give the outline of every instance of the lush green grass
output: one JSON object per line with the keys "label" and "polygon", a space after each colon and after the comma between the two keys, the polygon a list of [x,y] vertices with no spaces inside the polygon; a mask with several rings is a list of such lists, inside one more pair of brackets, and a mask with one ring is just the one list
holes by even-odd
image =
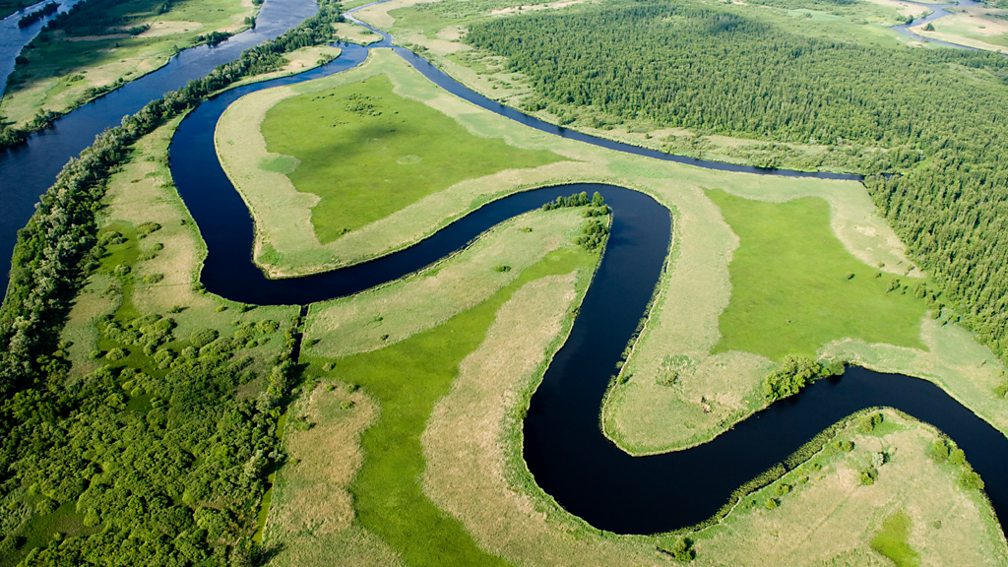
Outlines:
{"label": "lush green grass", "polygon": [[904,512],[899,512],[885,519],[880,530],[871,541],[872,548],[894,562],[897,567],[914,567],[920,564],[918,555],[908,542],[910,527],[910,519]]}
{"label": "lush green grass", "polygon": [[282,101],[268,112],[261,128],[270,151],[295,157],[301,163],[288,175],[298,190],[318,195],[321,199],[312,211],[312,223],[321,242],[333,241],[346,232],[387,216],[430,194],[447,188],[458,182],[513,168],[528,168],[559,161],[560,157],[550,152],[518,149],[501,140],[477,137],[451,118],[424,104],[394,94],[389,80],[384,77],[373,77],[360,83],[339,86],[323,92],[303,95]]}
{"label": "lush green grass", "polygon": [[720,191],[710,191],[709,195],[719,206],[725,219],[741,240],[729,266],[732,291],[730,303],[720,317],[721,339],[714,352],[737,350],[755,353],[778,359],[787,354],[813,354],[830,341],[848,337],[921,349],[920,322],[926,311],[924,303],[913,296],[918,283],[877,271],[856,259],[843,246],[831,230],[829,205],[823,200],[809,197],[782,203],[761,202],[732,196]]}
{"label": "lush green grass", "polygon": [[425,467],[421,437],[435,403],[445,395],[456,375],[461,361],[481,343],[499,308],[524,284],[545,276],[590,268],[597,255],[578,249],[568,248],[553,253],[527,270],[515,281],[478,306],[451,319],[443,325],[382,350],[343,359],[336,364],[335,373],[340,379],[363,387],[380,404],[380,418],[363,436],[364,463],[351,489],[359,520],[366,529],[378,535],[399,552],[409,565],[456,565],[501,564],[500,560],[481,551],[460,524],[433,505],[424,494],[420,482]]}
{"label": "lush green grass", "polygon": [[[21,53],[25,60],[19,63],[11,76],[0,110],[10,119],[23,124],[41,110],[64,112],[108,89],[159,68],[179,50],[192,45],[196,37],[215,31],[236,32],[245,26],[244,18],[252,14],[252,9],[240,0],[176,0],[167,4],[164,0],[88,0],[70,19],[68,24],[58,29],[44,31]],[[163,6],[170,6],[167,12],[161,13]]]}

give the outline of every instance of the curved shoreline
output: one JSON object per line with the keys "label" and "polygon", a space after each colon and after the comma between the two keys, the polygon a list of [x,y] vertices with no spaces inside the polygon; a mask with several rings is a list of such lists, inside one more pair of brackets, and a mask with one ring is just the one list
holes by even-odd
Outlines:
{"label": "curved shoreline", "polygon": [[5,290],[9,274],[11,256],[19,229],[23,227],[32,214],[40,196],[52,185],[57,174],[66,162],[92,143],[98,133],[119,123],[122,117],[134,113],[150,102],[206,74],[219,65],[236,59],[245,49],[279,36],[316,12],[317,6],[314,0],[267,0],[260,9],[256,29],[238,34],[216,48],[200,46],[184,50],[159,69],[102,96],[57,119],[50,128],[31,134],[26,143],[0,152],[0,198],[4,203],[4,213],[0,217],[0,276]]}
{"label": "curved shoreline", "polygon": [[893,407],[937,426],[957,441],[989,485],[988,495],[1003,526],[1008,512],[1008,438],[928,381],[852,367],[841,380],[821,380],[798,396],[777,403],[743,421],[711,441],[687,450],[646,457],[631,457],[606,438],[599,427],[599,406],[617,361],[646,309],[665,263],[671,231],[670,211],[646,194],[614,185],[574,184],[533,189],[503,197],[469,213],[429,237],[398,252],[346,268],[298,279],[268,280],[250,257],[254,233],[251,215],[215,158],[213,125],[230,102],[254,90],[303,81],[350,68],[362,61],[369,48],[351,46],[335,61],[314,72],[234,89],[203,104],[182,122],[170,146],[170,163],[179,191],[209,247],[200,280],[209,291],[246,303],[307,303],[355,293],[413,272],[455,251],[495,224],[563,194],[599,190],[613,209],[613,228],[603,258],[563,347],[555,355],[531,399],[524,427],[524,458],[539,487],[565,509],[597,528],[623,533],[659,533],[694,525],[714,516],[739,488],[785,459],[821,431],[857,411],[876,406]]}

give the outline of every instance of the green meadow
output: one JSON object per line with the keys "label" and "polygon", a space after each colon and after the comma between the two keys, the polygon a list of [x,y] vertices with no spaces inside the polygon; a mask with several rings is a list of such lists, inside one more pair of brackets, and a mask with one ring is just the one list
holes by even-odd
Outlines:
{"label": "green meadow", "polygon": [[743,351],[758,354],[777,360],[788,354],[814,355],[825,344],[848,337],[915,348],[924,348],[920,336],[920,322],[926,311],[925,303],[913,296],[920,282],[882,272],[860,261],[849,253],[830,228],[830,208],[826,201],[811,196],[783,203],[767,203],[732,196],[724,192],[710,191],[710,195],[741,242],[730,263],[731,301],[720,317],[721,339],[714,352]]}
{"label": "green meadow", "polygon": [[320,241],[329,242],[352,230],[388,216],[428,195],[463,181],[510,169],[535,167],[559,161],[560,157],[550,152],[519,149],[500,140],[475,136],[454,120],[422,103],[398,96],[387,78],[379,77],[285,100],[270,109],[261,128],[269,151],[294,158],[274,165],[286,173],[299,191],[316,194],[321,200],[312,210],[311,220]]}
{"label": "green meadow", "polygon": [[544,277],[591,269],[598,255],[580,249],[568,248],[552,253],[523,272],[520,277],[481,304],[450,319],[445,324],[378,351],[347,357],[333,363],[333,373],[338,379],[360,387],[378,402],[381,412],[377,422],[364,432],[361,442],[365,460],[351,487],[358,520],[364,527],[388,543],[411,565],[502,565],[502,561],[480,550],[459,522],[435,506],[424,493],[420,482],[425,466],[421,439],[435,403],[447,393],[464,358],[478,347],[500,308],[525,284]]}

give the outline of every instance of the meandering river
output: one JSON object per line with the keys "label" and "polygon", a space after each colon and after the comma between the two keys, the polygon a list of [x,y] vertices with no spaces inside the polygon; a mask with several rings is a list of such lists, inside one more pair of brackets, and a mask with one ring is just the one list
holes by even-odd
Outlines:
{"label": "meandering river", "polygon": [[[214,129],[223,110],[236,99],[256,90],[318,78],[353,67],[365,59],[369,48],[347,45],[336,61],[299,75],[236,88],[203,103],[182,121],[170,147],[170,165],[177,186],[209,249],[200,279],[209,291],[239,301],[260,304],[302,304],[349,295],[409,274],[459,249],[496,224],[559,196],[581,191],[600,191],[613,209],[612,231],[603,257],[568,338],[551,363],[532,399],[524,429],[524,455],[536,482],[564,508],[597,527],[620,533],[656,533],[694,524],[717,512],[735,489],[789,455],[817,433],[852,412],[874,406],[892,406],[938,427],[957,442],[987,484],[987,492],[1003,527],[1008,519],[1008,438],[928,381],[851,367],[842,378],[819,381],[800,394],[755,415],[710,442],[688,450],[646,457],[631,457],[605,438],[599,426],[599,408],[617,360],[646,310],[665,261],[673,223],[669,211],[646,194],[611,185],[574,184],[523,191],[488,204],[411,247],[362,264],[309,277],[269,281],[252,262],[253,223],[248,211],[219,164],[213,144]],[[256,30],[214,49],[203,48],[182,54],[168,66],[62,118],[53,129],[32,137],[27,146],[0,156],[0,198],[7,204],[0,225],[0,254],[9,259],[16,230],[29,218],[31,205],[48,186],[63,163],[86,146],[96,133],[166,92],[234,57],[246,46],[278,34],[309,15],[314,6],[302,0],[268,0]],[[855,175],[760,169],[665,154],[564,129],[501,105],[466,88],[408,50],[395,48],[396,52],[442,88],[491,111],[542,131],[611,149],[708,168],[759,174],[854,179]],[[388,36],[372,48],[391,45]]]}
{"label": "meandering river", "polygon": [[0,149],[0,201],[3,205],[0,223],[0,285],[5,291],[9,273],[9,264],[18,231],[28,221],[40,196],[52,185],[58,172],[66,162],[92,143],[98,133],[118,124],[124,116],[134,113],[148,103],[206,74],[214,68],[237,58],[245,49],[278,36],[297,25],[317,11],[315,0],[267,0],[260,11],[255,29],[238,34],[216,47],[199,46],[182,51],[165,66],[83,106],[55,121],[52,127],[32,135],[26,144],[6,151]]}
{"label": "meandering river", "polygon": [[[214,147],[214,129],[222,113],[234,101],[257,90],[319,78],[354,67],[365,59],[369,48],[350,46],[332,63],[304,74],[233,89],[203,104],[181,123],[170,148],[171,170],[180,193],[209,247],[200,279],[209,291],[239,301],[258,304],[301,304],[350,295],[412,273],[460,249],[494,225],[560,196],[582,191],[599,191],[613,210],[612,231],[605,252],[567,340],[552,361],[532,399],[524,427],[524,457],[537,483],[565,509],[599,528],[619,533],[657,533],[692,525],[707,519],[726,503],[734,490],[784,459],[825,428],[859,410],[879,406],[894,407],[938,427],[958,443],[987,484],[987,492],[1003,525],[1008,517],[1008,438],[931,383],[920,379],[850,367],[842,378],[819,381],[798,396],[775,404],[707,443],[685,451],[645,457],[631,457],[603,435],[599,423],[600,407],[615,366],[645,312],[664,265],[673,224],[668,210],[648,195],[617,186],[598,184],[568,184],[520,192],[487,204],[413,246],[369,262],[308,277],[268,280],[251,260],[255,227],[247,208],[219,164]],[[440,86],[483,107],[544,131],[646,156],[650,151],[561,129],[494,103],[467,89],[410,52],[397,48],[397,52]],[[757,171],[766,174],[796,175],[800,173]],[[658,153],[659,159],[683,159]],[[713,168],[736,167],[714,163]]]}

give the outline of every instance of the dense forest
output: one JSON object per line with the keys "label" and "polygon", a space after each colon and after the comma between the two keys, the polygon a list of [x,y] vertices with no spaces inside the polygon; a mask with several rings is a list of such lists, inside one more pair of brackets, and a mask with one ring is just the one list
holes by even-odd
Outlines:
{"label": "dense forest", "polygon": [[[6,297],[0,312],[0,564],[17,563],[51,565],[114,564],[120,565],[253,564],[261,554],[253,541],[257,506],[267,486],[267,473],[283,458],[274,431],[293,376],[293,329],[270,354],[251,359],[248,349],[263,345],[283,328],[279,320],[236,326],[230,334],[209,329],[177,337],[171,314],[139,316],[129,308],[126,292],[117,313],[96,323],[102,349],[93,353],[97,370],[74,379],[60,333],[74,299],[90,272],[101,269],[111,253],[131,240],[125,233],[99,229],[96,217],[108,175],[130,157],[132,143],[238,79],[278,68],[284,61],[281,53],[330,41],[341,12],[338,2],[323,1],[319,14],[277,39],[247,51],[238,59],[151,104],[98,137],[92,146],[66,165],[19,236]],[[123,290],[129,289],[130,265],[115,265],[109,272]],[[255,384],[250,393],[238,395],[238,385]]]}
{"label": "dense forest", "polygon": [[471,27],[466,39],[470,44],[506,58],[510,69],[527,75],[534,89],[527,106],[564,116],[574,108],[602,114],[614,122],[630,118],[662,126],[686,127],[702,134],[714,133],[787,142],[884,147],[890,151],[866,153],[849,166],[867,174],[869,192],[918,260],[935,278],[944,291],[936,304],[949,308],[1001,357],[1008,355],[1008,233],[1008,109],[1008,58],[991,53],[949,49],[887,48],[801,36],[722,7],[636,2],[489,20]]}

